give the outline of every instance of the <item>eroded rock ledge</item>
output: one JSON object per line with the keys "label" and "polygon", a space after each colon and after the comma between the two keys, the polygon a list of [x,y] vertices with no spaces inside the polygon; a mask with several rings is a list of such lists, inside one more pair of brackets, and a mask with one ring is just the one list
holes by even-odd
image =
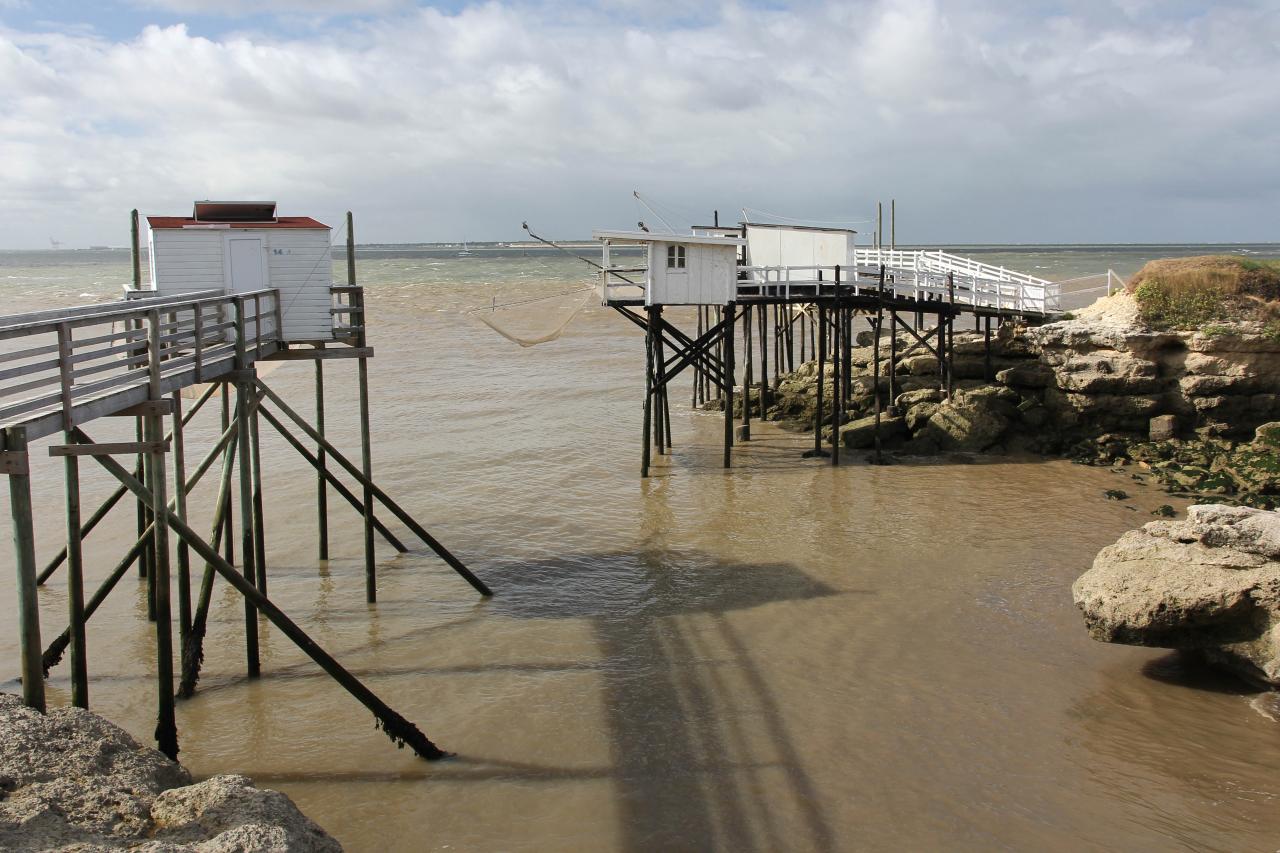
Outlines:
{"label": "eroded rock ledge", "polygon": [[1280,514],[1272,511],[1214,505],[1190,506],[1186,520],[1155,521],[1128,533],[1099,553],[1091,569],[1078,579],[1071,590],[1093,638],[1106,642],[1194,651],[1252,681],[1280,688]]}
{"label": "eroded rock ledge", "polygon": [[125,849],[155,853],[195,850],[204,853],[260,853],[294,851],[325,853],[342,850],[341,845],[299,811],[286,794],[254,788],[250,779],[236,775],[217,776],[193,785],[187,771],[155,750],[139,745],[129,734],[96,714],[78,708],[60,708],[43,715],[25,706],[17,696],[0,693],[0,849],[18,851],[57,850],[95,851]]}

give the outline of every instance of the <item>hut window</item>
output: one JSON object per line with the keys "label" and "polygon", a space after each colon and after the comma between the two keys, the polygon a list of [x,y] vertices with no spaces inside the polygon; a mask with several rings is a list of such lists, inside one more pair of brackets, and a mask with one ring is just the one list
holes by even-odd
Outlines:
{"label": "hut window", "polygon": [[686,247],[682,245],[669,245],[667,248],[667,267],[670,269],[682,269],[686,268]]}

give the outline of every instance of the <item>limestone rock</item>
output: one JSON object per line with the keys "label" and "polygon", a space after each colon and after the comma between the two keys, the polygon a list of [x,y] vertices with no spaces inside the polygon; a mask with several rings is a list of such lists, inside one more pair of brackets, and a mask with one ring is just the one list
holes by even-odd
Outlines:
{"label": "limestone rock", "polygon": [[[245,777],[219,777],[193,786],[186,770],[154,749],[140,746],[128,733],[94,713],[76,708],[53,708],[46,716],[26,707],[16,695],[0,694],[0,850],[26,851],[57,849],[91,850],[206,851],[340,851],[337,842],[301,814],[283,794],[253,789]],[[183,818],[182,804],[201,804]]]}
{"label": "limestone rock", "polygon": [[[840,429],[840,435],[846,447],[850,449],[870,448],[875,445],[876,419],[874,415],[850,422]],[[908,432],[905,417],[890,417],[882,415],[880,421],[880,434],[882,445],[903,438]]]}
{"label": "limestone rock", "polygon": [[1048,387],[1054,380],[1054,371],[1046,365],[1038,361],[1018,364],[997,372],[995,377],[997,381],[1009,386],[1017,387],[1040,388]]}
{"label": "limestone rock", "polygon": [[163,792],[155,800],[151,810],[158,837],[167,841],[200,842],[201,853],[218,853],[222,851],[292,851],[296,853],[335,853],[342,848],[317,825],[302,814],[287,796],[279,792],[257,789],[247,777],[236,775],[223,775],[192,785]]}
{"label": "limestone rock", "polygon": [[1280,422],[1268,422],[1256,427],[1253,445],[1260,450],[1280,450]]}
{"label": "limestone rock", "polygon": [[1175,415],[1160,415],[1150,419],[1148,433],[1151,441],[1165,441],[1174,438],[1177,432],[1177,420]]}
{"label": "limestone rock", "polygon": [[998,441],[1009,425],[1009,420],[989,407],[966,401],[964,397],[959,397],[954,401],[942,404],[931,416],[924,428],[920,430],[920,438],[944,451],[978,452],[986,449]]}
{"label": "limestone rock", "polygon": [[1203,505],[1190,507],[1185,521],[1156,521],[1128,533],[1099,553],[1091,569],[1078,579],[1071,590],[1092,637],[1107,642],[1201,651],[1210,659],[1253,680],[1280,687],[1280,514],[1247,508]]}

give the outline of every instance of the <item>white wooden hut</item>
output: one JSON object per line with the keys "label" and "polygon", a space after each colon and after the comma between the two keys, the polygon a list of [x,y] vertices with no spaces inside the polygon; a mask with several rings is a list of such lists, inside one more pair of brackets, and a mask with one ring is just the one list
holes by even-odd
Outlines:
{"label": "white wooden hut", "polygon": [[[740,237],[656,234],[647,232],[615,231],[594,231],[592,237],[602,243],[605,269],[611,267],[610,248],[615,245],[639,245],[645,247],[647,256],[644,299],[644,305],[692,305],[725,304],[735,299],[739,250],[745,243]],[[604,301],[610,302],[610,291],[620,280],[616,277],[605,276]]]}
{"label": "white wooden hut", "polygon": [[846,229],[835,229],[790,225],[746,223],[747,259],[750,266],[767,267],[833,267],[837,265],[848,267],[855,266],[856,231]]}
{"label": "white wooden hut", "polygon": [[334,340],[330,227],[308,217],[277,217],[275,202],[236,202],[196,201],[191,217],[147,216],[147,241],[151,262],[150,290],[163,296],[214,290],[235,294],[270,288],[279,290],[283,320],[283,340],[290,342],[317,342]]}

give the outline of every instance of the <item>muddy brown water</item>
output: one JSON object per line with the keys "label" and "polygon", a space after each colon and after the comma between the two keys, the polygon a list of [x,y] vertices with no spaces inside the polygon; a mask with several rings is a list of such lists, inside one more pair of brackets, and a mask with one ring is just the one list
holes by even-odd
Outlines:
{"label": "muddy brown water", "polygon": [[[672,398],[676,447],[647,482],[638,478],[642,343],[634,327],[599,308],[586,311],[563,340],[525,351],[456,314],[472,293],[451,285],[400,286],[418,272],[384,269],[366,266],[390,283],[372,293],[375,471],[381,483],[496,590],[486,602],[424,549],[404,557],[379,544],[379,603],[365,605],[359,519],[331,495],[333,560],[315,560],[314,478],[278,437],[264,435],[271,596],[384,699],[458,757],[431,765],[390,744],[361,707],[264,622],[261,680],[243,678],[242,610],[235,595],[218,585],[200,694],[178,707],[182,760],[198,776],[237,772],[285,792],[350,850],[650,851],[655,850],[1274,850],[1280,843],[1280,729],[1248,689],[1164,651],[1104,646],[1088,640],[1068,589],[1100,549],[1170,498],[1110,472],[1053,461],[992,459],[969,465],[938,459],[875,468],[855,459],[840,469],[799,457],[807,439],[765,427],[735,453],[733,470],[720,469],[720,418],[689,411],[684,390]],[[142,585],[130,575],[89,626],[92,706],[148,743],[154,722],[154,667]],[[34,453],[39,555],[54,551],[63,537],[60,466]],[[353,367],[330,367],[329,430],[345,448],[358,449]],[[88,577],[102,578],[128,543],[133,511],[118,510],[87,542]],[[310,366],[284,364],[267,381],[302,410],[310,411]],[[40,594],[46,639],[66,623],[62,573]],[[13,607],[0,609],[0,646],[8,679],[18,671]],[[217,419],[202,415],[188,434],[189,458],[210,445]],[[70,700],[65,662],[48,683],[53,703]],[[111,486],[85,463],[87,504]],[[12,556],[5,551],[0,598],[13,602]],[[94,437],[125,436],[127,425],[104,421],[89,428]],[[193,502],[193,517],[208,520],[209,484]],[[1128,490],[1128,502],[1104,500],[1106,488]]]}

